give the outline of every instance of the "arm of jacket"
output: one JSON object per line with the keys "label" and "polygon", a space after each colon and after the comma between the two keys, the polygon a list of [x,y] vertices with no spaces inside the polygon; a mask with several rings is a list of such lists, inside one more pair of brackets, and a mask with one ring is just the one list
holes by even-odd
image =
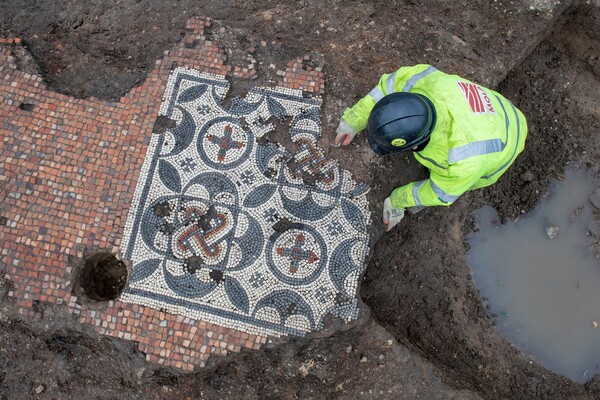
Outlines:
{"label": "arm of jacket", "polygon": [[[342,115],[342,119],[346,122],[353,128],[355,132],[360,132],[366,128],[368,119],[371,112],[377,101],[382,97],[388,94],[401,91],[410,78],[432,67],[426,64],[420,64],[409,67],[403,67],[391,74],[384,74],[380,79],[378,85],[373,88],[367,95],[360,100],[351,108],[347,108]],[[387,81],[390,77],[390,82]]]}
{"label": "arm of jacket", "polygon": [[[450,166],[449,174],[443,175],[432,170],[429,179],[411,183],[395,189],[391,195],[391,203],[394,208],[405,208],[417,206],[449,206],[461,195],[472,187],[481,178],[481,169],[477,163],[470,162],[460,165]],[[451,171],[454,167],[457,171]]]}

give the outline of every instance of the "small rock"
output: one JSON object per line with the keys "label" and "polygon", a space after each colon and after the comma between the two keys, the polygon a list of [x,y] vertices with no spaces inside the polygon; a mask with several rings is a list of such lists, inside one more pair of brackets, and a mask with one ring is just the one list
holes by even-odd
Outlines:
{"label": "small rock", "polygon": [[589,233],[595,236],[598,236],[600,233],[600,225],[597,221],[593,220],[592,220],[588,223],[587,228],[589,232]]}
{"label": "small rock", "polygon": [[590,197],[590,201],[593,206],[598,209],[600,209],[600,189],[598,190],[596,190]]}
{"label": "small rock", "polygon": [[598,322],[594,321],[592,321],[592,326],[595,328],[599,327],[598,326]]}
{"label": "small rock", "polygon": [[40,385],[35,388],[35,393],[38,394],[42,393],[45,389],[45,386],[44,385]]}
{"label": "small rock", "polygon": [[315,362],[312,360],[308,360],[308,361],[304,363],[299,367],[299,371],[302,376],[305,377],[309,374],[311,369],[315,366]]}
{"label": "small rock", "polygon": [[451,39],[457,44],[464,46],[467,46],[467,43],[462,39],[458,36],[454,35],[452,35]]}
{"label": "small rock", "polygon": [[552,239],[556,238],[560,230],[558,226],[551,224],[547,224],[545,227],[545,231],[547,236],[551,239]]}
{"label": "small rock", "polygon": [[520,176],[521,179],[526,182],[530,182],[534,180],[535,178],[534,174],[530,171],[528,170]]}
{"label": "small rock", "polygon": [[272,19],[273,18],[273,14],[272,11],[268,10],[267,10],[262,13],[262,15],[264,20],[268,21]]}
{"label": "small rock", "polygon": [[369,361],[368,360],[366,356],[363,356],[360,361],[361,363],[365,363]]}

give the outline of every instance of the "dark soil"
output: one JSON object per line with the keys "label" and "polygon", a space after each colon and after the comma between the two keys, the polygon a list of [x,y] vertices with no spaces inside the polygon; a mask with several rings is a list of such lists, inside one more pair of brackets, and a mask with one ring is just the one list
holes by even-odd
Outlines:
{"label": "dark soil", "polygon": [[171,212],[172,212],[170,204],[167,202],[163,202],[165,203],[160,203],[155,205],[153,211],[156,216],[161,217],[166,217],[170,216]]}
{"label": "dark soil", "polygon": [[[198,374],[179,376],[172,371],[150,370],[142,355],[131,350],[133,345],[98,337],[89,332],[60,331],[55,325],[27,327],[0,313],[0,393],[6,398],[265,398],[357,398],[423,399],[476,398],[473,393],[450,388],[475,390],[489,399],[600,399],[600,378],[582,386],[547,371],[516,350],[494,330],[493,321],[472,281],[465,259],[465,235],[473,229],[469,213],[484,203],[498,208],[503,219],[511,219],[532,209],[545,192],[549,179],[560,177],[568,160],[578,160],[596,167],[600,156],[600,110],[596,98],[600,90],[599,65],[600,22],[598,5],[584,3],[521,64],[517,65],[543,37],[542,26],[554,17],[535,15],[527,6],[507,1],[380,1],[302,0],[279,4],[275,1],[215,2],[184,0],[176,2],[123,0],[114,2],[62,0],[5,2],[0,20],[0,32],[21,36],[39,64],[46,82],[56,91],[80,97],[93,96],[115,100],[144,79],[155,60],[183,36],[188,17],[207,14],[216,19],[210,35],[222,44],[232,63],[247,64],[249,54],[258,61],[258,80],[249,82],[236,80],[228,101],[257,84],[273,84],[286,61],[317,50],[326,59],[327,91],[324,97],[324,147],[328,145],[341,110],[369,91],[382,73],[422,61],[489,85],[495,85],[529,117],[529,136],[525,152],[494,187],[467,194],[450,208],[433,208],[408,217],[377,244],[361,289],[362,298],[372,310],[372,318],[345,331],[324,333],[320,338],[299,339],[232,356]],[[375,159],[360,137],[352,147],[329,151],[360,179],[371,182],[375,238],[384,231],[378,222],[381,200],[396,186],[427,175],[408,155]],[[162,120],[156,127],[157,133],[170,123]]]}
{"label": "dark soil", "polygon": [[[211,32],[214,40],[222,44],[232,63],[248,66],[248,54],[258,61],[260,80],[276,82],[276,69],[269,68],[272,62],[281,68],[281,62],[316,51],[325,54],[329,72],[328,91],[347,102],[368,91],[382,73],[392,71],[400,65],[427,61],[441,68],[467,74],[484,83],[497,83],[519,59],[534,32],[552,17],[506,1],[491,2],[478,0],[462,4],[452,4],[443,0],[419,1],[306,0],[283,2],[273,0],[223,1],[204,1],[184,0],[173,2],[154,0],[81,1],[73,0],[24,0],[3,2],[3,12],[0,18],[0,33],[21,37],[34,55],[50,88],[79,97],[97,97],[116,100],[145,78],[156,60],[184,36],[186,20],[192,16],[207,15],[217,20]],[[529,29],[529,33],[515,32],[513,27],[520,25]],[[571,2],[567,1],[554,12],[558,14]],[[513,53],[504,50],[506,46],[513,46]],[[235,82],[247,87],[251,83]]]}
{"label": "dark soil", "polygon": [[88,335],[68,330],[58,330],[51,333],[40,332],[40,328],[33,330],[20,323],[8,319],[0,312],[0,399],[5,400],[54,399],[141,399],[150,398],[143,394],[139,382],[142,375],[141,355],[135,352],[133,344],[115,346],[108,338],[93,338]]}
{"label": "dark soil", "polygon": [[[283,345],[264,349],[257,354],[244,353],[234,361],[200,375],[201,380],[194,376],[175,378],[176,386],[192,386],[200,380],[203,384],[196,388],[194,395],[218,399],[254,398],[261,399],[352,399],[356,398],[379,399],[438,399],[459,398],[463,400],[476,399],[474,394],[464,391],[451,391],[439,390],[443,383],[437,378],[419,379],[416,370],[427,369],[419,357],[411,356],[407,349],[397,345],[389,333],[371,321],[360,329],[351,329],[326,338],[311,340],[296,340]],[[411,380],[397,380],[411,370],[416,379]],[[258,374],[256,365],[261,366]]]}
{"label": "dark soil", "polygon": [[82,295],[89,299],[96,301],[102,301],[115,300],[121,293],[124,288],[127,281],[127,266],[112,254],[104,252],[100,252],[87,256],[83,261],[83,266],[79,274],[79,279],[78,286]]}

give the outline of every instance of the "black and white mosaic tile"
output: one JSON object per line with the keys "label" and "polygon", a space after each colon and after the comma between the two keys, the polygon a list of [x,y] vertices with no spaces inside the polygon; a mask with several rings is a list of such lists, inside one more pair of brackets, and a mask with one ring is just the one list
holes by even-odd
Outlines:
{"label": "black and white mosaic tile", "polygon": [[[236,99],[229,110],[220,105],[230,87],[224,77],[178,67],[170,76],[159,117],[175,121],[169,129],[152,137],[127,221],[122,249],[125,257],[133,261],[132,275],[121,300],[160,309],[259,335],[304,334],[321,328],[324,317],[330,313],[349,321],[357,316],[356,289],[368,249],[367,226],[370,220],[366,195],[368,187],[357,182],[334,161],[327,159],[316,141],[321,136],[320,97],[304,97],[301,91],[284,88],[255,88],[243,99]],[[259,139],[275,128],[272,117],[282,120],[290,116],[289,135],[298,148],[292,155],[279,144]]]}

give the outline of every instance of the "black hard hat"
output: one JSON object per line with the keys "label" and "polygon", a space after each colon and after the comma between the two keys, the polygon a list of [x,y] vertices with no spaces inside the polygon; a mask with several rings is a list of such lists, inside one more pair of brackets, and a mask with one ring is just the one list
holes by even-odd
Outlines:
{"label": "black hard hat", "polygon": [[403,92],[388,94],[376,103],[368,119],[367,134],[368,143],[374,152],[380,155],[392,154],[418,146],[428,140],[436,122],[436,112],[432,103],[427,97],[420,94]]}

